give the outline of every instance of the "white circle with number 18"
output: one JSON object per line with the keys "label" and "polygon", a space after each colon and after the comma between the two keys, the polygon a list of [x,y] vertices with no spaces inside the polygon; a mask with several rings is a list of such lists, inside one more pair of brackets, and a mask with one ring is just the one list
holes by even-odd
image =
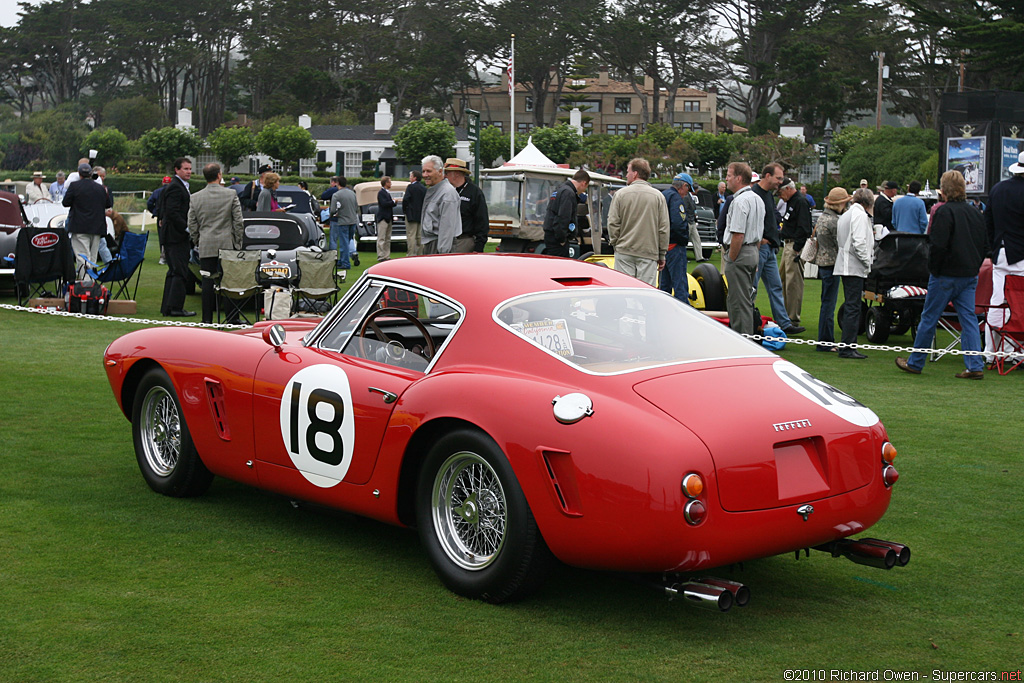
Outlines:
{"label": "white circle with number 18", "polygon": [[843,392],[814,377],[809,373],[791,362],[780,360],[772,364],[777,376],[798,393],[848,422],[861,427],[869,427],[879,422],[877,415],[868,408]]}
{"label": "white circle with number 18", "polygon": [[291,377],[284,389],[281,402],[280,415],[281,433],[285,448],[293,464],[306,479],[318,487],[327,488],[337,485],[345,476],[352,462],[354,439],[354,421],[351,390],[347,375],[341,368],[330,365],[314,365],[302,369]]}

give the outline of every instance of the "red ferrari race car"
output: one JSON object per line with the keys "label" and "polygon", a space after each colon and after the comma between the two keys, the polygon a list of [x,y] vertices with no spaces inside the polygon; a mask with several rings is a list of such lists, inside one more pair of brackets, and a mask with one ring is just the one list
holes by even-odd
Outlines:
{"label": "red ferrari race car", "polygon": [[876,415],[857,401],[673,298],[614,270],[575,260],[528,255],[464,254],[397,259],[373,266],[324,319],[269,322],[231,333],[197,328],[153,328],[130,333],[110,344],[103,357],[114,395],[132,426],[137,461],[150,488],[170,496],[204,494],[215,475],[399,525],[415,526],[441,580],[456,593],[493,602],[519,599],[539,586],[553,558],[581,567],[661,576],[664,590],[717,610],[744,602],[749,593],[740,583],[692,577],[711,567],[812,547],[885,568],[908,561],[909,550],[895,543],[848,540],[880,520],[890,501],[895,451]]}

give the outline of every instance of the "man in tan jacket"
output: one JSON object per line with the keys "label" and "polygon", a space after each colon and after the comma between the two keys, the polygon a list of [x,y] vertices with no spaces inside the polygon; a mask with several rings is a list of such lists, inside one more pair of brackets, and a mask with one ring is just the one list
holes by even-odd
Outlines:
{"label": "man in tan jacket", "polygon": [[202,282],[202,322],[211,324],[215,307],[214,275],[220,272],[219,249],[241,249],[244,226],[239,196],[235,191],[222,185],[221,167],[215,163],[204,166],[203,173],[208,186],[191,197],[187,221],[187,226],[192,243],[198,247],[201,271],[204,275]]}
{"label": "man in tan jacket", "polygon": [[651,172],[650,165],[645,159],[635,158],[629,162],[626,175],[628,186],[616,192],[611,203],[608,219],[609,239],[615,250],[615,269],[657,287],[658,272],[664,268],[669,239],[670,225],[667,203],[661,193],[648,182]]}

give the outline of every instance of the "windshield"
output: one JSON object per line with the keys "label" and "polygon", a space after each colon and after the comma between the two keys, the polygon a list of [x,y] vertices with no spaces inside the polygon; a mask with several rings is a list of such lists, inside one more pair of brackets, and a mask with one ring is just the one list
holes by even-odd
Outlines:
{"label": "windshield", "polygon": [[480,182],[486,198],[489,217],[491,221],[508,221],[517,226],[520,220],[520,194],[521,184],[518,180],[504,179],[493,179],[485,178]]}
{"label": "windshield", "polygon": [[602,374],[618,373],[673,363],[728,357],[771,355],[768,351],[743,339],[724,326],[670,296],[655,290],[602,288],[591,290],[531,294],[505,303],[496,310],[496,318],[507,327],[533,344],[584,370]]}

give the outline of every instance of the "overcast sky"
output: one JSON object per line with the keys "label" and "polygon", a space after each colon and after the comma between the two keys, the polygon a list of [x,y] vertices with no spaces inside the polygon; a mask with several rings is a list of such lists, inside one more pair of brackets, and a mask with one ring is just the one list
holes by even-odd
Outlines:
{"label": "overcast sky", "polygon": [[[17,14],[19,10],[18,0],[0,0],[0,25],[7,27],[15,26],[18,22],[18,18]],[[26,0],[32,4],[39,4],[40,0]]]}

